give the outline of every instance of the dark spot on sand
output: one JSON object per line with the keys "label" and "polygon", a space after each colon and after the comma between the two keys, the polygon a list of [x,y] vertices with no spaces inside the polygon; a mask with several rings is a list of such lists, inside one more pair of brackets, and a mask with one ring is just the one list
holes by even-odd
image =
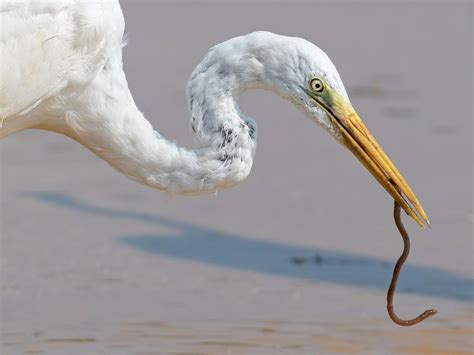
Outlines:
{"label": "dark spot on sand", "polygon": [[297,265],[301,265],[307,262],[307,259],[305,257],[297,256],[293,256],[290,258],[290,262],[293,264]]}
{"label": "dark spot on sand", "polygon": [[44,342],[51,343],[87,343],[94,342],[98,341],[94,338],[89,337],[86,337],[82,338],[52,338],[44,340]]}
{"label": "dark spot on sand", "polygon": [[315,255],[313,259],[314,263],[319,264],[320,264],[324,261],[323,260],[322,256],[318,255]]}

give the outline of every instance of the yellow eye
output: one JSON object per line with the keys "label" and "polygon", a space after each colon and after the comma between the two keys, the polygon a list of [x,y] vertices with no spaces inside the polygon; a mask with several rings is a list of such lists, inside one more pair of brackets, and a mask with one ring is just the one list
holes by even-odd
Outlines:
{"label": "yellow eye", "polygon": [[313,91],[316,92],[321,93],[324,89],[324,85],[323,81],[317,78],[313,78],[310,82],[310,86]]}

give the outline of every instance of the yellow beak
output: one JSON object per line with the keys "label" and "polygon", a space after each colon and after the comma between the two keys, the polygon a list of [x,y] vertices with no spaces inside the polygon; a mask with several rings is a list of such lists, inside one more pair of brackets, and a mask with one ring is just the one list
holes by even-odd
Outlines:
{"label": "yellow beak", "polygon": [[312,98],[320,104],[327,112],[332,119],[334,125],[343,137],[343,143],[357,158],[375,178],[390,195],[398,202],[408,215],[412,217],[422,228],[425,228],[422,220],[431,227],[430,223],[421,205],[410,187],[361,120],[349,102],[336,92],[331,91],[330,95],[323,98],[310,94]]}

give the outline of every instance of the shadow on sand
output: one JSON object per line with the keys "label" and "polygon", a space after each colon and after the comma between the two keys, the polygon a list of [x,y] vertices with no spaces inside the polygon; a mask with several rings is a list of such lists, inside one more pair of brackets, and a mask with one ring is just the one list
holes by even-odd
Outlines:
{"label": "shadow on sand", "polygon": [[[394,260],[390,260],[310,247],[305,247],[283,243],[256,240],[156,215],[118,210],[113,208],[94,206],[67,195],[55,192],[25,192],[24,196],[82,213],[122,220],[132,219],[173,229],[175,232],[168,235],[140,235],[119,237],[120,242],[143,252],[199,262],[221,267],[310,280],[316,282],[324,282],[375,289],[386,290],[391,276]],[[467,302],[473,302],[474,282],[469,276],[447,271],[433,267],[406,265],[403,270],[398,288],[399,292],[431,296]]]}

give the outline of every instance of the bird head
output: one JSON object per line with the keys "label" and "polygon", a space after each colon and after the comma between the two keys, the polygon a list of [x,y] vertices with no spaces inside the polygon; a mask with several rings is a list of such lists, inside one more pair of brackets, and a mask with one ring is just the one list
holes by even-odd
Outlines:
{"label": "bird head", "polygon": [[309,105],[318,108],[318,110],[309,110],[320,120],[324,120],[330,131],[345,147],[351,151],[354,155],[374,177],[379,183],[421,227],[425,227],[422,220],[429,226],[429,221],[421,205],[410,187],[360,118],[345,95],[340,93],[321,77],[312,77],[307,81],[306,86],[301,86],[302,91],[306,94],[310,101]]}
{"label": "bird head", "polygon": [[[341,79],[334,65],[325,53],[315,45],[303,39],[280,36],[274,40],[285,42],[285,45],[273,46],[284,50],[275,51],[275,55],[280,64],[273,66],[275,73],[271,73],[272,65],[267,66],[273,83],[277,83],[281,95],[287,97],[298,105],[308,117],[323,127],[344,146],[349,149],[382,186],[420,226],[431,225],[421,205],[410,187],[384,151],[362,121],[351,104]],[[287,63],[286,67],[282,68],[281,63]]]}
{"label": "bird head", "polygon": [[[428,219],[413,191],[366,127],[352,106],[338,72],[328,56],[318,47],[312,43],[300,38],[283,36],[264,31],[258,31],[246,35],[233,38],[213,47],[192,74],[188,87],[187,95],[192,109],[197,107],[199,112],[209,112],[209,107],[203,110],[196,102],[211,102],[211,100],[195,100],[196,95],[207,95],[212,98],[224,95],[234,95],[251,88],[262,88],[270,90],[291,101],[307,116],[326,130],[344,146],[352,152],[381,185],[420,226],[429,225]],[[229,106],[224,105],[227,111]]]}

